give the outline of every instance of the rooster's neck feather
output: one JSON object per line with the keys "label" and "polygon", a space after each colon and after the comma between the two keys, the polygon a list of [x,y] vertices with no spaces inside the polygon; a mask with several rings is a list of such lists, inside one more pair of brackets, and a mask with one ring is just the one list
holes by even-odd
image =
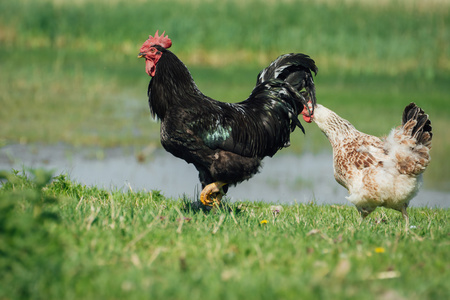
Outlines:
{"label": "rooster's neck feather", "polygon": [[157,116],[159,119],[163,120],[167,110],[171,107],[184,105],[182,103],[187,103],[186,98],[191,98],[194,102],[198,96],[202,94],[196,85],[188,69],[178,57],[168,50],[164,49],[162,55],[157,64],[155,75],[150,82],[148,91],[149,101],[149,105],[153,116]]}

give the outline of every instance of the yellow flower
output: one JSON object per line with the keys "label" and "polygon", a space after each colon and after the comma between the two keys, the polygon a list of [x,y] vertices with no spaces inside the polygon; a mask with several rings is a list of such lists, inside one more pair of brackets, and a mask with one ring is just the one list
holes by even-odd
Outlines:
{"label": "yellow flower", "polygon": [[267,220],[263,220],[259,223],[263,225],[268,223],[268,221]]}
{"label": "yellow flower", "polygon": [[375,253],[384,253],[385,251],[386,250],[382,247],[378,247],[374,249]]}

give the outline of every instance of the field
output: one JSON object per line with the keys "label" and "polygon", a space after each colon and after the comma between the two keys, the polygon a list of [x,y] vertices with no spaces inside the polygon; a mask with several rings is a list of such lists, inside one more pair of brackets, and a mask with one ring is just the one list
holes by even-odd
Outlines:
{"label": "field", "polygon": [[71,182],[66,176],[59,176],[50,184],[51,175],[38,169],[30,179],[19,173],[6,173],[1,176],[7,179],[0,191],[0,212],[3,216],[0,222],[0,299],[291,299],[446,299],[450,292],[448,281],[450,271],[448,258],[450,209],[409,208],[412,227],[407,232],[400,213],[380,208],[360,225],[356,208],[348,206],[304,204],[286,206],[243,202],[230,204],[207,214],[197,210],[191,200],[175,201],[162,197],[159,193],[106,191],[94,187],[90,188]]}
{"label": "field", "polygon": [[[137,59],[138,50],[149,34],[165,30],[173,42],[172,50],[188,67],[201,90],[216,99],[230,102],[244,100],[252,91],[257,73],[280,54],[294,52],[308,53],[320,67],[316,85],[318,100],[352,122],[359,130],[381,136],[400,123],[402,109],[413,100],[430,115],[433,127],[432,163],[425,173],[425,187],[449,191],[450,173],[450,116],[450,0],[280,1],[232,0],[223,2],[171,0],[164,1],[2,0],[0,5],[0,144],[68,144],[74,147],[133,147],[159,146],[159,124],[150,119],[146,94],[149,78],[144,71],[144,61]],[[7,170],[0,191],[0,299],[295,299],[444,299],[449,297],[449,209],[413,208],[409,210],[412,228],[406,231],[400,213],[380,209],[360,225],[356,209],[350,206],[319,206],[314,204],[273,207],[269,204],[238,202],[208,215],[191,207],[191,199],[167,199],[157,192],[135,192],[109,191],[79,185],[63,175],[51,181],[51,174],[37,169],[31,178]],[[329,143],[314,124],[306,126],[306,137],[296,131],[289,151],[296,153],[329,149]]]}

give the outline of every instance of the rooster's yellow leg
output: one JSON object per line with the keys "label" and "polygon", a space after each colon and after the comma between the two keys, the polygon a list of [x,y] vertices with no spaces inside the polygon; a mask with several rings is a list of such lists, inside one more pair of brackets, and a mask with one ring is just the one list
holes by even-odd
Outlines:
{"label": "rooster's yellow leg", "polygon": [[220,182],[215,182],[208,185],[203,189],[200,196],[200,201],[206,206],[220,205],[220,201],[224,193],[222,189],[223,186],[227,184],[227,183],[222,182],[218,181]]}

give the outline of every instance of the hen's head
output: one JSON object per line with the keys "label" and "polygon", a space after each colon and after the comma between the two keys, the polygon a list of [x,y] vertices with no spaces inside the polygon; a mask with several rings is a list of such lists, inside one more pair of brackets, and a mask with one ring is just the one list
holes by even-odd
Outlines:
{"label": "hen's head", "polygon": [[162,47],[166,49],[171,47],[172,43],[168,36],[164,36],[165,30],[160,36],[157,29],[154,37],[150,35],[147,41],[146,40],[140,49],[140,52],[138,58],[145,57],[146,61],[146,73],[150,76],[154,77],[156,70],[156,65],[162,54],[158,46]]}

